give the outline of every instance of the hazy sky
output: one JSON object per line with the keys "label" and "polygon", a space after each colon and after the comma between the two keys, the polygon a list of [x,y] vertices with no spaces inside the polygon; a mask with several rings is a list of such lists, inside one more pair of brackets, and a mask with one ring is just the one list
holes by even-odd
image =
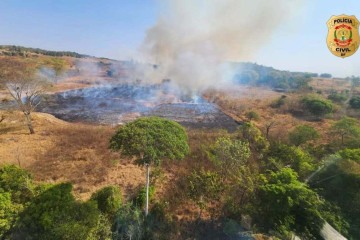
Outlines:
{"label": "hazy sky", "polygon": [[[141,44],[146,34],[146,30],[153,26],[162,10],[157,0],[33,0],[29,1],[23,0],[0,0],[0,44],[20,45],[30,47],[36,47],[51,50],[67,50],[102,57],[121,59],[138,58],[137,50]],[[329,72],[336,76],[360,75],[360,50],[352,56],[344,59],[333,56],[327,48],[326,43],[327,28],[326,23],[331,16],[343,14],[354,15],[360,18],[360,0],[343,1],[323,0],[305,1],[304,5],[294,17],[280,25],[271,38],[265,45],[259,46],[259,50],[248,60],[254,62],[284,70],[308,71],[321,73]],[[255,37],[249,32],[248,37]],[[280,11],[273,14],[282,14]]]}

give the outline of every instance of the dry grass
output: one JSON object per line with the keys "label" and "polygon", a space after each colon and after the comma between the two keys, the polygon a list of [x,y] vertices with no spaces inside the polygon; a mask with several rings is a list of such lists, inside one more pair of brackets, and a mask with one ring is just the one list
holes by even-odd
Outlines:
{"label": "dry grass", "polygon": [[[239,121],[248,121],[245,114],[250,111],[255,111],[260,116],[259,120],[253,121],[258,128],[265,134],[266,130],[266,125],[272,122],[275,123],[270,130],[269,138],[276,141],[287,141],[288,134],[292,129],[298,125],[304,124],[309,125],[318,130],[322,137],[318,141],[317,143],[325,143],[331,141],[332,136],[329,133],[329,129],[334,120],[339,119],[338,112],[329,117],[320,121],[311,121],[311,118],[307,117],[302,114],[295,116],[289,112],[300,111],[300,106],[298,105],[299,99],[303,95],[300,93],[278,93],[266,88],[250,87],[244,87],[241,89],[237,89],[222,91],[213,91],[206,94],[206,98],[214,102],[226,113]],[[279,108],[271,108],[270,106],[272,102],[280,97],[282,95],[286,95],[286,104]]]}
{"label": "dry grass", "polygon": [[335,90],[339,91],[350,90],[351,88],[351,83],[349,80],[332,78],[333,79],[319,78],[313,78],[313,80],[308,84],[311,86],[316,90],[319,90],[325,93],[330,93],[330,91]]}
{"label": "dry grass", "polygon": [[73,124],[62,121],[48,114],[39,113],[35,113],[33,117],[36,134],[30,135],[24,123],[22,114],[18,112],[0,112],[7,118],[0,125],[0,163],[20,164],[23,167],[29,170],[38,181],[51,182],[60,182],[67,181],[74,184],[74,191],[77,196],[84,199],[88,198],[91,193],[104,186],[112,184],[119,185],[126,195],[131,194],[134,189],[140,184],[144,184],[144,172],[142,168],[133,164],[128,160],[120,157],[118,153],[111,152],[108,148],[108,142],[115,129],[107,126],[93,126],[81,124]]}

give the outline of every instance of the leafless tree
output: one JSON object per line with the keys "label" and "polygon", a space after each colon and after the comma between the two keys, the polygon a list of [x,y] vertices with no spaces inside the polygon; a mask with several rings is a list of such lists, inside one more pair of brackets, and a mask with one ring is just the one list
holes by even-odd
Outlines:
{"label": "leafless tree", "polygon": [[0,123],[5,120],[5,117],[2,115],[0,118]]}
{"label": "leafless tree", "polygon": [[276,125],[276,121],[275,120],[271,120],[265,124],[266,135],[266,139],[269,139],[269,135],[271,128],[275,126]]}
{"label": "leafless tree", "polygon": [[31,134],[35,133],[33,128],[31,114],[41,102],[41,96],[45,90],[46,83],[43,79],[33,78],[32,79],[28,79],[13,81],[6,83],[6,87],[11,96],[13,97],[16,102],[19,109],[24,113],[26,120],[27,125]]}
{"label": "leafless tree", "polygon": [[36,74],[36,68],[32,67],[25,63],[12,60],[2,61],[0,64],[0,78],[3,85],[7,89],[9,93],[15,101],[19,110],[23,112],[25,116],[26,121],[30,134],[34,134],[34,127],[33,129],[31,114],[35,109],[41,101],[41,96],[44,92],[47,86],[47,82],[44,77],[42,77]]}

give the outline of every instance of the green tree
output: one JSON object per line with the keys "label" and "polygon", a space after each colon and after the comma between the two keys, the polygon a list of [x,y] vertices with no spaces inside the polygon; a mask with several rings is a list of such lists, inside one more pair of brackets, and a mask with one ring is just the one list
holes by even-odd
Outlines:
{"label": "green tree", "polygon": [[331,128],[331,131],[335,134],[341,137],[341,144],[344,145],[344,143],[345,137],[352,138],[354,138],[360,136],[360,128],[357,119],[348,117],[345,117],[340,120],[334,123]]}
{"label": "green tree", "polygon": [[220,176],[225,180],[229,179],[233,177],[237,174],[236,171],[247,164],[251,153],[248,143],[237,140],[232,140],[226,137],[222,137],[217,139],[216,143],[210,147],[208,154],[210,158],[219,170]]}
{"label": "green tree", "polygon": [[24,205],[20,204],[14,203],[11,198],[11,194],[8,192],[1,192],[0,190],[0,238],[2,239],[9,231],[11,229],[18,218],[18,214],[22,211]]}
{"label": "green tree", "polygon": [[238,214],[243,208],[248,196],[253,192],[255,183],[254,176],[256,176],[251,170],[249,160],[251,153],[248,143],[238,140],[234,140],[224,137],[222,137],[217,139],[216,143],[210,147],[208,154],[215,166],[216,172],[218,172],[225,190],[228,197],[227,202],[227,206],[232,213]]}
{"label": "green tree", "polygon": [[[71,192],[72,188],[72,184],[59,184],[49,188],[34,198],[22,213],[21,212],[20,218],[12,232],[12,238],[15,239],[69,239],[78,240],[91,239],[100,239],[96,236],[98,232],[103,232],[103,229],[98,229],[100,218],[100,211],[96,208],[96,203],[92,201],[83,203],[75,200]],[[108,228],[111,226],[105,226]]]}
{"label": "green tree", "polygon": [[120,128],[110,140],[110,148],[114,150],[118,150],[125,155],[135,157],[138,164],[143,164],[147,167],[146,187],[147,199],[145,209],[145,214],[148,215],[149,187],[149,177],[150,165],[154,164],[158,165],[163,159],[172,159],[172,160],[184,158],[189,152],[188,139],[185,129],[177,123],[173,121],[156,117],[144,117],[131,122]]}
{"label": "green tree", "polygon": [[250,145],[251,150],[256,151],[260,155],[269,148],[269,143],[258,128],[252,123],[251,122],[247,122],[242,124],[239,128],[237,132],[238,138],[249,142],[249,147]]}
{"label": "green tree", "polygon": [[266,231],[275,231],[282,237],[288,237],[290,232],[294,232],[299,236],[305,239],[320,239],[319,233],[324,223],[319,210],[323,204],[323,200],[320,199],[317,194],[313,191],[305,184],[300,182],[296,173],[291,168],[284,168],[276,172],[271,172],[267,175],[261,175],[261,180],[262,182],[258,190],[258,204],[257,213],[255,219],[259,227]]}
{"label": "green tree", "polygon": [[306,109],[312,114],[318,117],[321,117],[332,112],[333,112],[334,108],[332,103],[329,100],[321,98],[321,97],[313,95],[309,95],[304,97],[303,97],[301,101]]}
{"label": "green tree", "polygon": [[6,165],[0,168],[0,238],[4,238],[8,235],[18,219],[20,214],[31,199],[35,196],[36,192],[35,186],[32,182],[32,178],[30,174],[26,171],[16,166],[12,165]]}
{"label": "green tree", "polygon": [[126,204],[121,207],[116,216],[114,225],[114,229],[113,240],[141,240],[144,238],[145,230],[144,222],[145,222],[144,216],[141,211],[141,210],[129,204]]}
{"label": "green tree", "polygon": [[202,212],[206,207],[208,203],[215,200],[219,198],[220,193],[222,189],[222,184],[219,175],[215,172],[201,170],[199,171],[193,171],[188,177],[188,193],[190,198],[198,205],[200,209],[198,217],[200,220]]}
{"label": "green tree", "polygon": [[360,148],[356,149],[346,149],[342,150],[339,152],[340,156],[344,159],[350,160],[360,163]]}
{"label": "green tree", "polygon": [[351,107],[352,108],[356,109],[360,109],[360,96],[355,96],[351,98],[349,102],[349,104]]}
{"label": "green tree", "polygon": [[267,161],[265,168],[269,169],[276,170],[289,166],[296,171],[299,176],[303,179],[308,176],[311,172],[315,170],[316,167],[314,163],[314,160],[309,153],[302,149],[298,147],[285,145],[286,144],[277,143],[272,145],[268,152],[266,157]]}
{"label": "green tree", "polygon": [[18,167],[14,165],[4,165],[0,170],[0,192],[9,192],[13,201],[17,203],[25,203],[29,201],[35,194],[35,187],[32,181],[32,177],[30,173],[25,170]]}
{"label": "green tree", "polygon": [[319,138],[319,134],[313,127],[306,125],[298,125],[294,130],[289,133],[289,141],[296,146],[298,146],[312,140]]}
{"label": "green tree", "polygon": [[344,103],[342,102],[346,101],[347,97],[345,94],[334,92],[333,92],[328,96],[328,100],[329,99],[334,102],[339,103]]}
{"label": "green tree", "polygon": [[111,220],[121,206],[122,202],[122,196],[120,191],[118,187],[114,186],[108,186],[101,189],[96,192],[91,196],[91,200],[93,200],[97,202],[98,209],[104,214],[108,216]]}
{"label": "green tree", "polygon": [[245,114],[246,117],[249,121],[254,120],[258,120],[260,119],[259,115],[255,112],[254,111],[250,111]]}
{"label": "green tree", "polygon": [[311,179],[310,184],[313,188],[318,189],[318,192],[328,201],[332,204],[339,207],[341,213],[338,215],[343,217],[349,224],[349,226],[338,224],[337,229],[346,237],[353,240],[360,239],[360,193],[359,188],[360,190],[360,149],[345,149],[338,152],[341,158],[331,164],[330,164]]}

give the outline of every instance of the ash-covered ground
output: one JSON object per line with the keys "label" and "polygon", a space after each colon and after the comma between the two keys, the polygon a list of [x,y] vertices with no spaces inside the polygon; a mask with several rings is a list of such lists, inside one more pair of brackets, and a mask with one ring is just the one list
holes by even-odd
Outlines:
{"label": "ash-covered ground", "polygon": [[204,128],[224,128],[233,131],[239,126],[233,119],[222,112],[216,105],[207,102],[199,96],[191,97],[184,95],[164,84],[141,85],[139,84],[121,84],[119,85],[104,85],[62,92],[45,96],[42,103],[38,107],[38,111],[52,114],[61,119],[72,122],[83,122],[114,125],[121,124],[131,121],[141,116],[158,116],[174,120],[187,127]]}

